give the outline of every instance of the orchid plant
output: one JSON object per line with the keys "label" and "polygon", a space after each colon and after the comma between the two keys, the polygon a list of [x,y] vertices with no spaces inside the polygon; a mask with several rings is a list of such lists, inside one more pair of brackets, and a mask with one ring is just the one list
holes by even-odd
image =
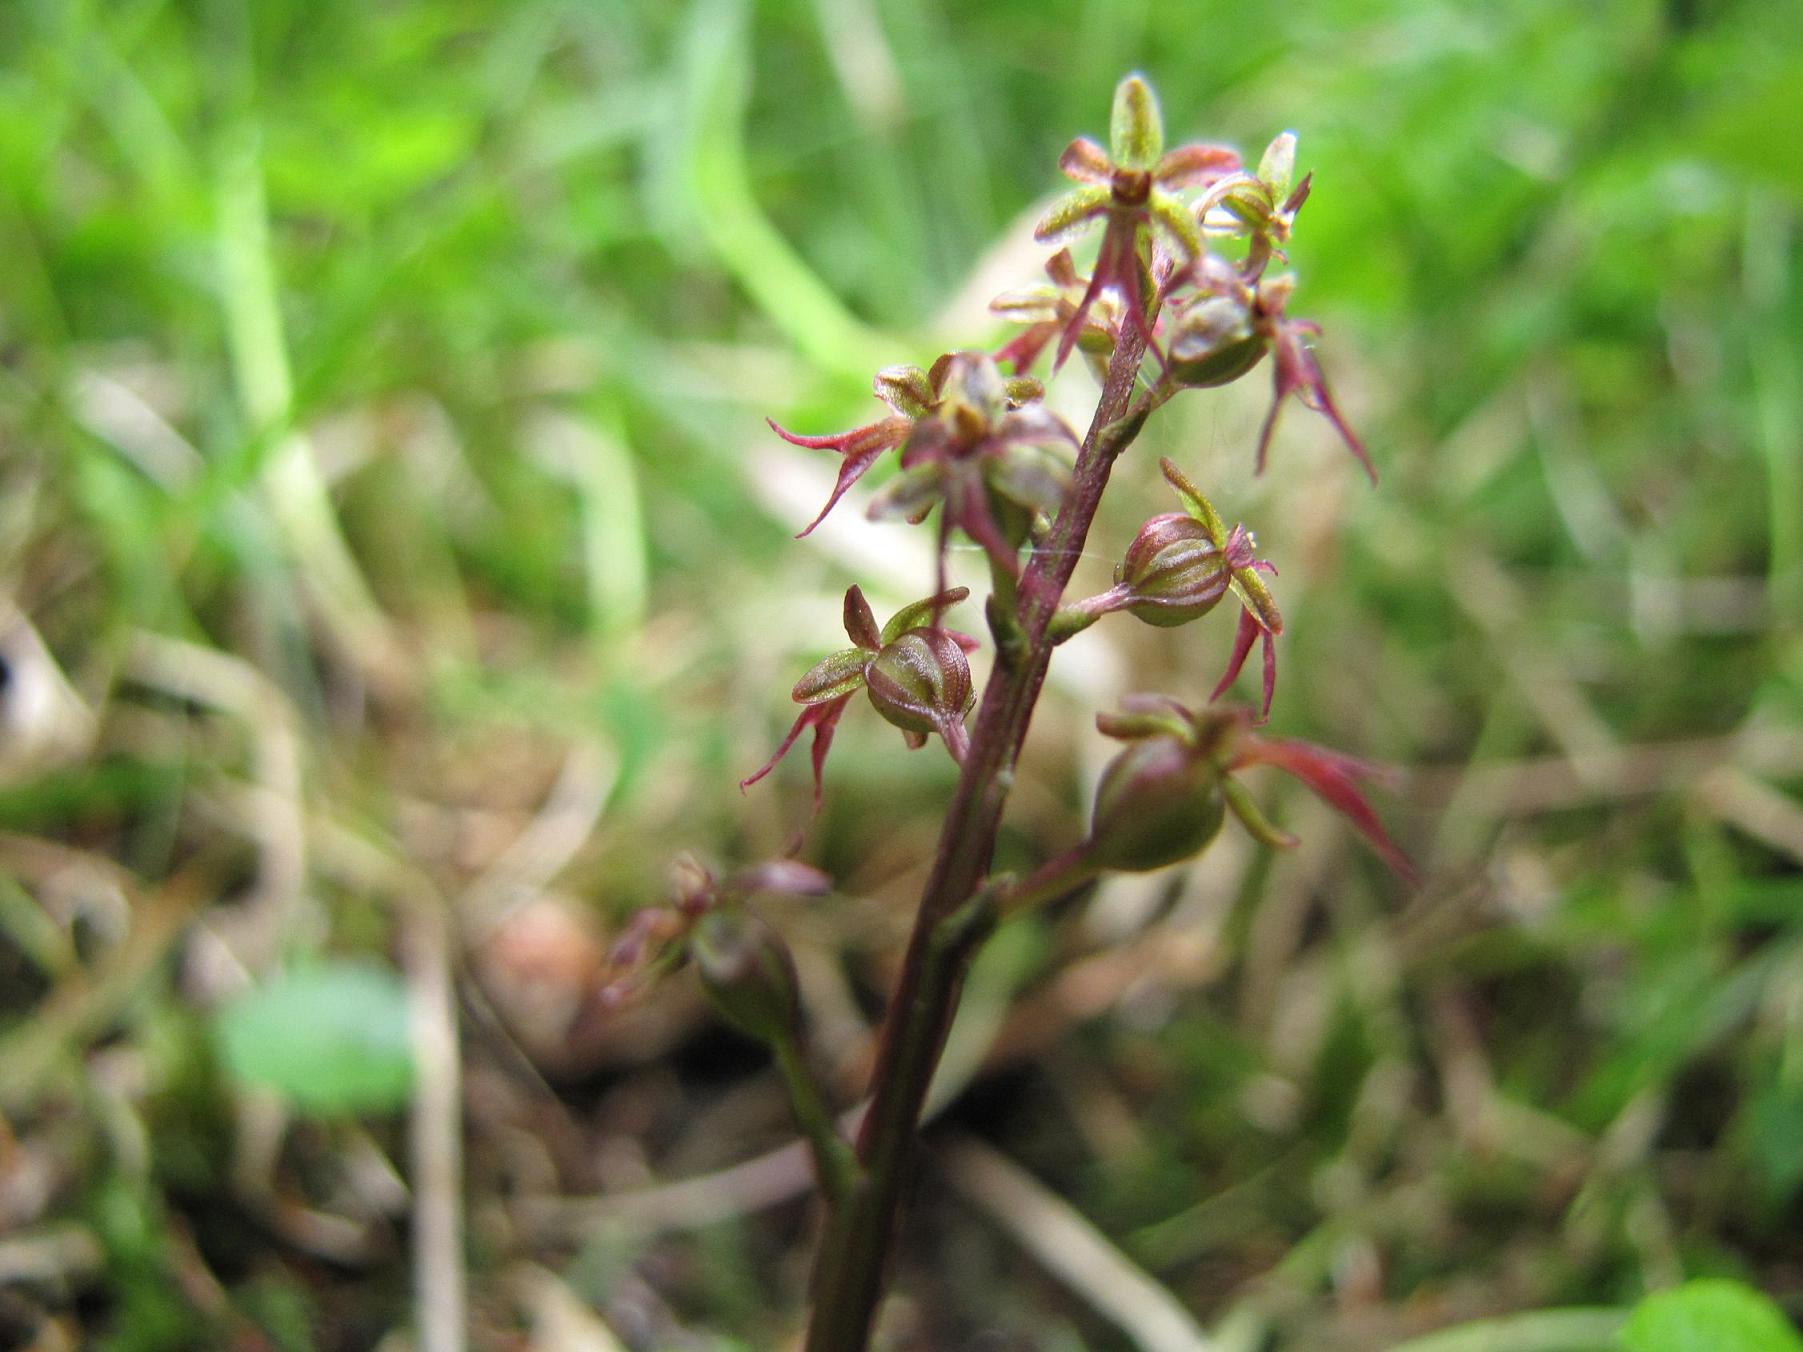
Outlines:
{"label": "orchid plant", "polygon": [[[1230,814],[1263,844],[1295,843],[1265,819],[1237,775],[1260,764],[1288,771],[1341,813],[1403,879],[1414,872],[1361,792],[1374,768],[1321,747],[1260,733],[1274,696],[1282,618],[1266,579],[1277,574],[1244,524],[1232,525],[1171,459],[1161,468],[1182,509],[1148,519],[1123,550],[1113,586],[1085,599],[1065,595],[1112,471],[1155,411],[1182,392],[1238,381],[1270,357],[1274,394],[1255,449],[1262,470],[1280,409],[1292,396],[1323,415],[1375,482],[1371,459],[1335,404],[1309,342],[1319,327],[1287,316],[1295,279],[1278,271],[1311,180],[1293,184],[1296,138],[1280,134],[1250,170],[1229,147],[1199,142],[1166,149],[1158,102],[1145,79],[1131,74],[1116,88],[1110,146],[1075,139],[1058,162],[1077,186],[1048,209],[1035,235],[1057,245],[1099,226],[1101,238],[1087,278],[1068,247],[1047,262],[1049,284],[999,297],[994,310],[1022,328],[997,350],[947,353],[927,369],[900,365],[878,373],[873,384],[886,416],[838,434],[804,435],[770,424],[788,442],[840,456],[834,487],[804,537],[890,452],[899,466],[868,506],[872,519],[935,523],[938,566],[931,593],[880,626],[856,585],[843,598],[849,644],[804,673],[790,693],[803,710],[769,760],[742,783],[762,781],[804,732],[811,731],[815,810],[836,725],[860,690],[914,749],[936,737],[960,768],[899,980],[882,1027],[868,1104],[856,1133],[845,1137],[808,1066],[792,967],[780,937],[742,905],[760,887],[818,893],[825,879],[797,863],[766,865],[723,883],[685,864],[676,900],[630,930],[619,955],[624,989],[652,970],[691,958],[725,1018],[772,1047],[815,1161],[826,1211],[812,1288],[808,1352],[855,1352],[866,1347],[880,1302],[920,1115],[971,957],[998,919],[1053,902],[1105,871],[1145,871],[1184,862],[1208,846]],[[1102,773],[1086,838],[1023,879],[991,873],[991,860],[1017,756],[1056,646],[1113,613],[1169,629],[1203,618],[1231,595],[1240,616],[1225,675],[1201,705],[1144,693],[1097,717],[1098,729],[1124,746]],[[945,586],[945,557],[959,536],[983,552],[993,585],[985,609],[995,662],[978,703],[968,660],[978,641],[942,623],[968,590]],[[1101,383],[1094,414],[1081,437],[1047,407],[1034,370],[1051,350],[1050,375],[1078,351]],[[1256,644],[1263,649],[1258,709],[1222,703]]]}

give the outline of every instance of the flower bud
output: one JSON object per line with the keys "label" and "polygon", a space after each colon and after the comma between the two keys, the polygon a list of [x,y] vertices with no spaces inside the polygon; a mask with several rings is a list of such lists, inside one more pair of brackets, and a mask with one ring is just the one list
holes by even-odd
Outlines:
{"label": "flower bud", "polygon": [[1170,369],[1174,378],[1188,387],[1211,387],[1230,383],[1251,370],[1265,354],[1269,346],[1267,338],[1256,330],[1251,309],[1239,295],[1206,295],[1186,306],[1174,325],[1170,346]]}
{"label": "flower bud", "polygon": [[1061,444],[1013,444],[988,459],[984,467],[984,477],[988,486],[996,495],[1032,513],[1051,518],[1057,515],[1071,487],[1073,466],[1068,451]]}
{"label": "flower bud", "polygon": [[1170,513],[1151,518],[1141,527],[1116,572],[1117,583],[1127,588],[1128,603],[1124,608],[1144,622],[1161,627],[1173,627],[1204,616],[1217,605],[1228,590],[1233,575],[1230,559],[1210,536],[1206,526],[1186,513]]}
{"label": "flower bud", "polygon": [[1167,866],[1193,856],[1211,842],[1223,823],[1225,809],[1219,768],[1210,757],[1176,736],[1160,735],[1133,741],[1110,762],[1101,775],[1092,815],[1090,838],[1084,848],[1086,860],[1098,868],[1140,873]]}
{"label": "flower bud", "polygon": [[1256,232],[1270,231],[1277,221],[1278,205],[1266,183],[1250,175],[1241,174],[1224,181],[1213,191],[1202,199],[1202,205],[1223,207],[1242,223]]}
{"label": "flower bud", "polygon": [[880,714],[894,725],[911,734],[944,733],[948,726],[960,723],[973,698],[971,676],[964,650],[949,630],[918,627],[900,635],[882,648],[866,670],[865,681],[869,698]]}
{"label": "flower bud", "polygon": [[772,1045],[793,1036],[799,1021],[798,985],[793,962],[785,944],[771,927],[756,917],[743,912],[713,911],[699,919],[691,936],[690,951],[703,986],[718,1011],[738,1031]]}

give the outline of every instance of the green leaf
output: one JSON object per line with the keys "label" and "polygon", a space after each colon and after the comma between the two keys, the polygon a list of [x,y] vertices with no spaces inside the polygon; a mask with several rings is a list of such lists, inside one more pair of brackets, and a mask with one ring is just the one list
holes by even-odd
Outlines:
{"label": "green leaf", "polygon": [[1702,1279],[1647,1297],[1633,1312],[1621,1335],[1622,1346],[1630,1352],[1803,1352],[1803,1340],[1772,1299],[1740,1283],[1724,1279]]}
{"label": "green leaf", "polygon": [[409,1101],[413,1078],[407,991],[398,974],[370,962],[329,960],[293,967],[221,1008],[215,1023],[226,1067],[241,1082],[274,1090],[301,1111],[323,1115],[394,1110]]}

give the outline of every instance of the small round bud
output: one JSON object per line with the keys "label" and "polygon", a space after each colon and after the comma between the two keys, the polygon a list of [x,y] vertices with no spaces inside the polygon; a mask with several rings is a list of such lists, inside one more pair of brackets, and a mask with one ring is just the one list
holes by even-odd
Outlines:
{"label": "small round bud", "polygon": [[960,721],[973,699],[971,676],[965,652],[949,630],[918,628],[905,632],[883,647],[867,668],[864,682],[871,702],[887,721],[909,733],[943,732],[948,724]]}
{"label": "small round bud", "polygon": [[1250,371],[1265,354],[1269,341],[1256,330],[1250,308],[1239,296],[1229,295],[1202,296],[1185,308],[1175,324],[1170,347],[1170,367],[1173,377],[1185,386],[1210,387],[1229,383]]}
{"label": "small round bud", "polygon": [[793,1036],[799,1021],[798,985],[792,958],[782,940],[768,924],[744,912],[713,911],[702,917],[695,926],[689,947],[703,986],[718,1011],[738,1030],[765,1043],[775,1043]]}
{"label": "small round bud", "polygon": [[1185,513],[1168,513],[1150,519],[1140,528],[1117,572],[1117,582],[1128,589],[1127,610],[1140,620],[1161,627],[1174,627],[1208,614],[1227,593],[1232,575],[1231,562],[1210,536],[1204,524]]}
{"label": "small round bud", "polygon": [[1188,859],[1210,843],[1221,827],[1225,811],[1220,771],[1212,759],[1175,736],[1151,736],[1131,743],[1106,766],[1098,786],[1085,858],[1098,867],[1129,872],[1149,871]]}

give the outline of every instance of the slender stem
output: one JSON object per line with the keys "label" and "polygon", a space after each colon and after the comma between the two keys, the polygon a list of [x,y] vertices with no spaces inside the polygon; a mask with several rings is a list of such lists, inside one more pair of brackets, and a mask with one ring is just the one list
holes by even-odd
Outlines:
{"label": "slender stem", "polygon": [[1025,879],[1011,885],[998,901],[1000,916],[1012,917],[1064,897],[1094,878],[1102,870],[1090,860],[1090,841],[1086,840],[1049,860]]}
{"label": "slender stem", "polygon": [[1053,617],[1048,634],[1054,644],[1061,643],[1081,632],[1105,615],[1126,607],[1132,600],[1132,589],[1123,583],[1115,585],[1104,592],[1061,606]]}
{"label": "slender stem", "polygon": [[808,1065],[798,1037],[779,1038],[772,1046],[776,1064],[783,1079],[796,1123],[809,1145],[821,1190],[831,1206],[843,1200],[856,1174],[857,1162],[849,1143],[841,1136],[821,1086]]}
{"label": "slender stem", "polygon": [[830,1205],[813,1278],[814,1312],[806,1344],[807,1352],[863,1352],[885,1284],[896,1219],[922,1105],[955,1011],[967,962],[987,927],[965,909],[987,875],[1014,768],[1055,646],[1047,631],[1083,547],[1115,459],[1142,426],[1150,401],[1133,402],[1138,372],[1146,351],[1143,331],[1127,323],[1110,361],[1102,395],[1074,468],[1072,489],[1044,544],[1036,548],[1019,584],[1017,615],[1022,642],[1019,659],[998,661],[987,683],[972,740],[945,822],[900,978],[885,1019],[872,1078],[872,1102],[858,1140],[859,1173],[842,1202]]}

